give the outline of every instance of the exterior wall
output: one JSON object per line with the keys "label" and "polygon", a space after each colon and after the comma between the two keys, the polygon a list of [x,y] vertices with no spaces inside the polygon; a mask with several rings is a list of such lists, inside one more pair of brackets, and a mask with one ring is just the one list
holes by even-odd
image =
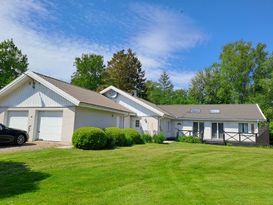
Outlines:
{"label": "exterior wall", "polygon": [[[136,113],[137,116],[158,116],[157,114],[153,112],[139,104],[128,98],[122,95],[118,94],[116,98],[112,99],[114,101],[125,107],[135,113]],[[105,96],[108,97],[107,93],[105,93]]]}
{"label": "exterior wall", "polygon": [[162,118],[161,120],[160,118],[160,132],[163,132],[165,135],[165,137],[171,137],[173,136],[173,132],[174,128],[173,123],[172,124],[171,119],[166,118]]}
{"label": "exterior wall", "polygon": [[[124,119],[124,127],[129,127],[133,128],[137,130],[141,133],[147,133],[152,135],[156,134],[160,132],[159,127],[158,114],[155,113],[151,111],[143,106],[124,96],[120,94],[117,94],[116,98],[110,98],[109,91],[104,94],[104,95],[109,98],[130,110],[135,113],[136,113],[136,116],[126,117]],[[135,126],[135,121],[137,120],[141,121],[140,122],[140,126],[138,127]]]}
{"label": "exterior wall", "polygon": [[[187,136],[192,135],[193,126],[193,122],[204,122],[204,140],[211,140],[212,131],[211,127],[213,122],[217,122],[225,124],[224,125],[224,132],[226,132],[226,139],[230,138],[228,139],[231,141],[239,140],[239,134],[237,134],[239,131],[239,123],[248,123],[248,133],[240,135],[241,139],[245,141],[246,142],[255,141],[255,138],[253,134],[252,136],[251,129],[251,124],[254,124],[254,133],[258,133],[258,123],[256,122],[231,122],[211,121],[183,121],[173,120],[172,124],[174,128],[172,134],[173,136],[177,136],[177,129],[190,131],[192,132],[188,132],[184,131],[183,133]],[[182,123],[181,124],[180,128],[177,124],[178,123]],[[179,135],[183,134],[180,131]],[[251,140],[247,139],[249,136]],[[235,139],[231,138],[234,137]]]}
{"label": "exterior wall", "polygon": [[38,115],[39,111],[61,111],[63,112],[63,116],[62,131],[61,141],[69,143],[71,143],[71,139],[74,129],[74,125],[75,107],[59,108],[38,108],[35,107],[31,108],[1,108],[0,113],[0,123],[7,125],[8,112],[11,111],[28,111],[28,127],[29,141],[32,141],[37,140],[38,132],[37,134],[38,124]]}
{"label": "exterior wall", "polygon": [[61,96],[46,87],[36,81],[34,85],[32,80],[31,79],[18,88],[11,93],[3,97],[0,101],[0,106],[3,107],[64,107],[73,106],[73,104]]}
{"label": "exterior wall", "polygon": [[[130,127],[133,128],[137,130],[141,133],[146,133],[152,135],[157,134],[159,129],[158,125],[158,121],[159,121],[157,117],[131,117],[130,122]],[[140,127],[137,127],[135,126],[135,122],[136,120],[140,120]]]}
{"label": "exterior wall", "polygon": [[83,126],[93,126],[102,128],[111,127],[115,127],[120,126],[118,127],[123,127],[123,123],[120,123],[120,119],[123,119],[123,115],[105,111],[101,111],[93,109],[88,108],[76,107],[75,116],[75,122],[74,129],[76,129]]}

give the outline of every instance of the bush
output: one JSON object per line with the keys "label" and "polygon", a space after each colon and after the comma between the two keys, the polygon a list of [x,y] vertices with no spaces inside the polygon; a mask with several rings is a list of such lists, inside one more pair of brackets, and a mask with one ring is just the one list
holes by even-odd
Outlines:
{"label": "bush", "polygon": [[147,134],[143,134],[142,136],[142,140],[143,139],[145,143],[152,143],[153,141],[153,139],[151,135]]}
{"label": "bush", "polygon": [[142,137],[137,130],[136,130],[132,128],[124,128],[123,130],[126,137],[130,138],[132,139],[134,144],[143,144],[145,143]]}
{"label": "bush", "polygon": [[105,133],[102,129],[94,127],[80,127],[82,128],[78,128],[73,134],[72,141],[73,145],[77,148],[84,149],[88,150],[91,149],[97,150],[105,148],[107,142],[107,138]]}
{"label": "bush", "polygon": [[163,134],[162,132],[158,134],[153,136],[153,140],[155,144],[156,143],[162,144],[164,142],[165,138],[164,132]]}
{"label": "bush", "polygon": [[134,143],[133,139],[129,136],[125,136],[125,140],[126,138],[124,145],[125,146],[132,146]]}
{"label": "bush", "polygon": [[124,146],[126,142],[125,134],[124,133],[122,129],[115,127],[110,127],[105,129],[105,132],[107,136],[108,142],[107,141],[107,146],[110,146],[107,148],[112,148],[116,145],[117,146]]}
{"label": "bush", "polygon": [[201,139],[199,137],[191,136],[180,136],[178,139],[179,142],[194,143],[202,143]]}

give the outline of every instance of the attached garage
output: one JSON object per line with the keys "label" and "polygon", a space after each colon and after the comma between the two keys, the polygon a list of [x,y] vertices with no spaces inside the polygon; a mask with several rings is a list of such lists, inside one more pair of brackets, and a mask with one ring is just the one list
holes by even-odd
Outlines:
{"label": "attached garage", "polygon": [[37,131],[38,139],[40,140],[57,141],[61,141],[62,133],[62,127],[63,115],[62,111],[39,111],[38,116],[38,122]]}
{"label": "attached garage", "polygon": [[129,116],[132,112],[119,104],[96,92],[75,86],[63,81],[29,71],[28,71],[0,90],[0,122],[10,127],[24,130],[28,132],[30,141],[34,140],[55,141],[59,141],[71,143],[74,130],[82,126],[111,127],[118,126],[122,127],[123,121],[120,120],[120,124],[117,124],[117,119],[123,119],[124,116]]}
{"label": "attached garage", "polygon": [[7,121],[8,127],[14,128],[22,130],[28,131],[28,111],[8,111],[8,117]]}

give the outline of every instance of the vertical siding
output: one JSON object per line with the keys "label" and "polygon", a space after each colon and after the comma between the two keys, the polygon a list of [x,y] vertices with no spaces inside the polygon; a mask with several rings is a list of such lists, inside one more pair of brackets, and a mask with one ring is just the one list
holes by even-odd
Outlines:
{"label": "vertical siding", "polygon": [[73,104],[67,100],[51,90],[41,84],[37,82],[35,82],[35,86],[33,86],[33,84],[32,79],[24,84],[8,95],[3,97],[4,98],[0,100],[0,106],[3,107],[55,107],[72,106]]}

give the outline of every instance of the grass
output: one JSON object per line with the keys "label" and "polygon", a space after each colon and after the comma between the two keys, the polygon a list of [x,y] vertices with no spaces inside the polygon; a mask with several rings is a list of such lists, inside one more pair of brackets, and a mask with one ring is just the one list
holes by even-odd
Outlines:
{"label": "grass", "polygon": [[51,204],[99,204],[103,205],[114,204],[118,205],[135,204],[154,204],[158,205],[187,204],[264,204],[273,204],[273,149],[246,147],[230,147],[196,144],[174,143],[169,145],[152,144],[140,145],[112,150],[96,151],[85,151],[73,149],[50,149],[3,154],[0,155],[0,204]]}

